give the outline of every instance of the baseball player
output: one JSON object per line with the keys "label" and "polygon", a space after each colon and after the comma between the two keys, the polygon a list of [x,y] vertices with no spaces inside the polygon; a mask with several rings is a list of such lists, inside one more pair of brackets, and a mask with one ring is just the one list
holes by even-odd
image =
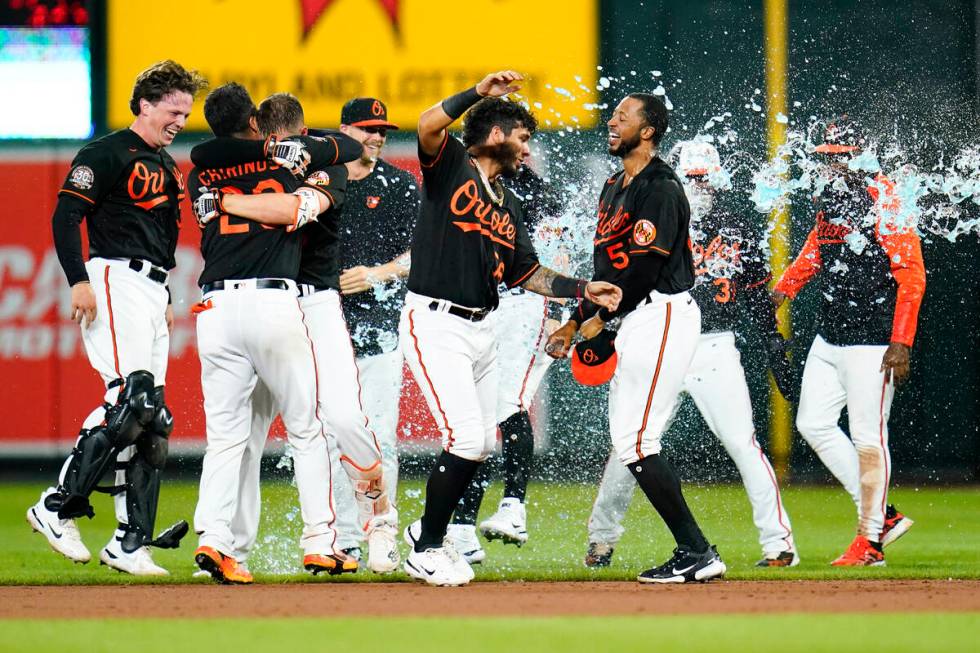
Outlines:
{"label": "baseball player", "polygon": [[[740,316],[749,319],[764,333],[770,345],[770,362],[778,386],[789,399],[796,389],[787,362],[785,341],[777,331],[775,315],[766,285],[771,276],[765,254],[755,230],[717,204],[716,194],[709,180],[722,169],[718,152],[709,142],[688,141],[680,146],[678,171],[687,182],[689,201],[700,210],[691,213],[691,233],[696,280],[692,294],[702,311],[702,330],[693,358],[682,385],[737,466],[751,504],[763,554],[758,567],[787,567],[799,564],[789,517],[782,503],[775,473],[757,441],[753,425],[751,401],[734,333]],[[632,497],[634,486],[630,473],[610,456],[589,521],[589,549],[584,562],[589,567],[609,566],[615,545],[623,533],[622,521]]]}
{"label": "baseball player", "polygon": [[600,334],[606,321],[623,316],[614,346],[618,353],[609,391],[609,419],[612,443],[620,463],[625,464],[667,525],[678,544],[671,559],[638,575],[640,583],[678,583],[707,580],[723,575],[727,568],[701,531],[683,497],[678,476],[661,454],[661,436],[669,421],[697,347],[701,326],[701,313],[690,293],[695,275],[689,239],[690,207],[679,178],[657,154],[659,145],[669,123],[664,103],[653,95],[634,92],[620,102],[608,123],[609,154],[623,158],[623,169],[605,181],[601,194],[594,242],[595,278],[616,283],[623,288],[623,299],[618,311],[605,310],[588,301],[580,304],[574,318],[558,329],[548,341],[553,357],[565,356],[576,331],[588,340]]}
{"label": "baseball player", "polygon": [[[91,556],[81,539],[75,518],[95,515],[88,499],[105,472],[111,468],[115,476],[114,499],[118,528],[100,553],[100,562],[114,569],[136,575],[165,575],[169,572],[154,563],[147,546],[175,548],[188,529],[186,522],[179,522],[154,539],[155,516],[173,421],[164,394],[169,338],[173,317],[168,288],[168,270],[173,269],[179,222],[179,203],[185,193],[183,177],[165,148],[184,127],[196,94],[207,84],[201,76],[170,60],[156,63],[138,75],[129,105],[135,117],[132,125],[91,142],[78,152],[62,187],[52,221],[55,248],[71,289],[71,317],[80,324],[86,355],[107,386],[103,401],[84,421],[77,442],[61,470],[57,487],[48,488],[27,512],[28,524],[46,537],[52,548],[74,562],[87,563]],[[90,259],[85,261],[79,227],[86,220]]]}
{"label": "baseball player", "polygon": [[[831,563],[835,566],[884,566],[883,547],[901,537],[913,522],[887,503],[887,491],[891,470],[887,424],[895,388],[907,378],[918,313],[925,290],[925,273],[919,238],[913,229],[899,229],[888,220],[896,205],[889,180],[881,176],[872,181],[850,170],[847,163],[861,152],[866,142],[856,123],[845,116],[829,123],[817,153],[826,157],[833,176],[838,178],[815,197],[816,223],[797,258],[779,280],[772,294],[776,305],[793,298],[814,276],[820,280],[821,300],[817,315],[817,333],[805,363],[796,422],[799,432],[853,498],[858,512],[858,534],[845,552]],[[843,406],[848,408],[850,440],[837,424]]]}
{"label": "baseball player", "polygon": [[[584,296],[615,311],[622,292],[612,284],[567,278],[539,265],[526,230],[517,198],[502,186],[499,178],[515,175],[529,153],[528,143],[537,123],[525,107],[502,97],[520,88],[522,76],[512,70],[489,74],[476,85],[423,112],[418,123],[419,153],[423,174],[423,200],[412,242],[412,261],[407,295],[399,326],[400,346],[440,430],[443,448],[427,481],[424,515],[405,530],[405,540],[413,547],[403,567],[410,576],[434,585],[462,585],[474,578],[470,566],[445,539],[450,516],[475,473],[495,444],[497,383],[496,338],[487,317],[498,305],[497,285],[520,286],[542,295],[566,297]],[[468,110],[463,131],[463,144],[448,134],[447,128]]]}
{"label": "baseball player", "polygon": [[[501,439],[501,454],[504,476],[504,494],[496,512],[480,524],[480,530],[487,539],[523,545],[528,539],[525,502],[527,487],[532,465],[534,444],[529,408],[546,373],[554,359],[544,354],[544,345],[549,335],[560,325],[561,304],[518,287],[511,289],[499,288],[499,305],[492,321],[498,343],[498,380],[497,421]],[[472,564],[482,562],[486,555],[476,534],[476,523],[485,490],[490,484],[491,465],[482,465],[454,513],[448,532],[459,554]],[[530,235],[538,232],[542,218],[559,215],[563,209],[563,199],[528,166],[524,165],[513,179],[506,180],[505,184],[521,201],[526,227]]]}
{"label": "baseball player", "polygon": [[[223,583],[252,583],[252,575],[234,558],[235,536],[231,528],[239,507],[242,467],[253,421],[252,395],[260,381],[270,392],[287,429],[304,526],[301,542],[306,570],[336,573],[350,569],[350,561],[336,549],[330,467],[317,402],[318,360],[296,295],[302,240],[299,228],[315,218],[324,198],[332,201],[323,171],[337,163],[340,150],[335,139],[332,144],[309,142],[311,175],[303,182],[292,173],[303,168],[277,158],[271,164],[261,161],[225,167],[206,167],[213,151],[248,152],[246,140],[225,137],[241,134],[241,111],[228,112],[223,96],[208,99],[204,109],[218,138],[196,147],[191,156],[196,166],[191,175],[194,198],[214,188],[220,216],[203,224],[202,251],[206,264],[199,280],[203,300],[195,307],[208,442],[204,458],[195,525],[200,541],[194,557],[199,567]],[[270,228],[226,212],[221,196],[293,190],[302,185],[301,201],[291,224]],[[315,210],[303,205],[302,199],[316,198]],[[285,109],[276,116],[285,120],[289,114]],[[272,136],[267,143],[278,144]]]}
{"label": "baseball player", "polygon": [[[347,199],[340,225],[340,255],[343,268],[339,280],[343,310],[351,331],[364,410],[381,446],[385,481],[389,500],[393,506],[397,496],[398,465],[397,440],[398,407],[402,383],[403,357],[398,346],[398,315],[405,296],[404,281],[409,271],[411,235],[420,201],[416,180],[412,174],[381,158],[388,131],[399,128],[388,120],[386,105],[377,98],[353,98],[341,110],[340,131],[364,145],[360,158],[346,164],[348,174]],[[339,475],[335,482],[340,547],[357,557],[365,533],[357,524],[352,491],[346,478]],[[388,568],[389,558],[367,561],[370,568]],[[338,448],[331,446],[331,456],[339,460]],[[375,556],[380,550],[372,546],[370,555]]]}

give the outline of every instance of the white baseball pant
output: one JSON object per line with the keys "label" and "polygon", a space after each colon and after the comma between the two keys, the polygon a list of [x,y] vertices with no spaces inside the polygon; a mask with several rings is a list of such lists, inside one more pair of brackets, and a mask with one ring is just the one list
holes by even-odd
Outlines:
{"label": "white baseball pant", "polygon": [[543,351],[546,343],[545,325],[547,318],[547,299],[540,295],[529,292],[518,293],[505,292],[500,295],[500,305],[491,317],[497,341],[501,345],[498,350],[499,384],[496,420],[501,423],[511,416],[521,411],[528,411],[536,393],[547,371],[554,360]]}
{"label": "white baseball pant", "polygon": [[[496,441],[496,416],[498,381],[497,345],[492,324],[492,317],[476,322],[448,313],[451,303],[408,292],[399,325],[400,344],[406,360],[421,390],[440,433],[443,449],[466,460],[483,461],[493,451]],[[438,310],[429,308],[434,301]]]}
{"label": "white baseball pant", "polygon": [[201,361],[207,442],[202,471],[199,500],[194,518],[200,545],[214,548],[228,556],[236,550],[232,524],[239,509],[242,466],[251,432],[253,415],[252,396],[259,378],[268,387],[283,418],[293,455],[294,469],[304,527],[300,543],[305,554],[332,554],[336,540],[329,460],[326,451],[326,438],[318,418],[315,356],[292,281],[287,282],[288,289],[257,288],[255,279],[225,281],[225,289],[211,292],[203,297],[204,310],[197,317],[198,348]]}
{"label": "white baseball pant", "polygon": [[[801,434],[854,500],[858,513],[859,533],[873,541],[880,541],[887,503],[887,491],[891,470],[887,425],[895,386],[886,380],[880,369],[886,346],[880,345],[836,346],[828,343],[818,334],[811,346],[804,368],[796,425]],[[850,438],[839,428],[838,421],[845,404],[848,410]]]}
{"label": "white baseball pant", "polygon": [[[738,469],[752,507],[754,523],[759,532],[759,540],[764,554],[768,555],[794,549],[790,519],[783,506],[775,474],[767,458],[758,443],[753,424],[751,400],[733,331],[702,334],[684,381],[683,390],[691,396],[710,429],[721,442]],[[622,522],[632,498],[635,482],[628,469],[611,456],[606,466],[589,522],[590,541],[616,544],[623,534]]]}
{"label": "white baseball pant", "polygon": [[[155,385],[164,385],[168,363],[169,335],[166,323],[166,311],[168,304],[168,294],[165,286],[130,268],[129,260],[108,259],[95,257],[85,263],[96,302],[96,318],[90,325],[81,327],[82,340],[90,364],[100,375],[105,385],[116,379],[124,379],[133,372],[143,370],[153,373]],[[122,524],[128,524],[125,492],[114,495],[114,505],[117,521]],[[81,428],[90,429],[104,422],[105,407],[101,404],[86,417]],[[135,452],[135,444],[122,450],[117,456],[117,468],[128,462]],[[116,386],[105,391],[104,402],[110,405],[115,404],[120,388]],[[115,471],[115,485],[124,486],[126,481],[124,468]],[[67,471],[69,459],[64,464],[59,476],[59,484]]]}

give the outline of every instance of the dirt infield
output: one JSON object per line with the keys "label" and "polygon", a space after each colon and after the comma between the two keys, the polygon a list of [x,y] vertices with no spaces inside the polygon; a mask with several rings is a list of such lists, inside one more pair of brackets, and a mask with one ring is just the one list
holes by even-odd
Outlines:
{"label": "dirt infield", "polygon": [[980,581],[736,581],[684,586],[643,586],[630,582],[477,583],[461,588],[434,588],[408,583],[323,583],[237,587],[211,585],[143,586],[58,586],[0,587],[0,618],[71,618],[150,617],[166,618],[402,616],[485,616],[628,615],[748,613],[980,611]]}

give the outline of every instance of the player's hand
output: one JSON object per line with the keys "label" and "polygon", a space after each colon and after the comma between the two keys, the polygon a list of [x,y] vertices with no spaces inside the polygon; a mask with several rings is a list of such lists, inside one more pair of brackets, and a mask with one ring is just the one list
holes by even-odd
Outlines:
{"label": "player's hand", "polygon": [[298,178],[305,178],[306,170],[312,157],[303,143],[297,140],[280,140],[273,134],[266,142],[266,155],[270,161],[286,169]]}
{"label": "player's hand", "polygon": [[87,281],[77,283],[71,287],[71,308],[70,319],[86,328],[90,327],[96,318],[97,312],[95,295],[90,283]]}
{"label": "player's hand", "polygon": [[202,229],[209,222],[220,215],[223,211],[222,200],[222,192],[217,189],[211,189],[204,187],[199,188],[200,195],[192,204],[192,209],[199,225]]}
{"label": "player's hand", "polygon": [[578,329],[578,325],[575,321],[570,320],[553,332],[549,337],[544,351],[553,358],[558,359],[566,357],[571,346],[571,342]]}
{"label": "player's hand", "polygon": [[524,79],[520,73],[511,70],[507,70],[489,74],[476,85],[477,93],[482,97],[501,97],[513,92],[520,90],[522,86],[520,82]]}
{"label": "player's hand", "polygon": [[787,401],[794,403],[798,402],[800,381],[797,377],[796,369],[789,357],[790,341],[777,332],[771,334],[766,341],[769,367],[778,390]]}
{"label": "player's hand", "polygon": [[[310,188],[301,188],[292,193],[298,197],[299,203],[297,209],[295,222],[291,225],[287,225],[286,231],[290,232],[301,228],[310,222],[318,220],[318,215],[329,207],[330,201],[321,193]],[[325,201],[327,205],[325,208],[321,206],[321,200]]]}
{"label": "player's hand", "polygon": [[562,325],[558,320],[551,318],[546,318],[544,325],[544,335],[546,340]]}
{"label": "player's hand", "polygon": [[906,379],[910,371],[910,349],[906,344],[892,342],[889,345],[883,357],[882,364],[880,370],[884,373],[886,382],[891,381],[896,386],[901,385]]}
{"label": "player's hand", "polygon": [[579,333],[584,340],[589,340],[595,337],[603,330],[605,323],[597,314],[585,321],[579,329]]}
{"label": "player's hand", "polygon": [[770,297],[774,304],[777,309],[783,304],[787,297],[784,293],[778,290],[771,290]]}
{"label": "player's hand", "polygon": [[339,278],[342,294],[349,295],[367,291],[370,290],[379,282],[373,268],[362,266],[356,266],[342,272]]}
{"label": "player's hand", "polygon": [[173,334],[174,326],[174,313],[172,305],[168,305],[165,314],[165,319],[168,332],[171,336]]}
{"label": "player's hand", "polygon": [[622,291],[618,286],[602,281],[592,281],[586,286],[585,295],[587,299],[611,312],[616,311],[622,298]]}

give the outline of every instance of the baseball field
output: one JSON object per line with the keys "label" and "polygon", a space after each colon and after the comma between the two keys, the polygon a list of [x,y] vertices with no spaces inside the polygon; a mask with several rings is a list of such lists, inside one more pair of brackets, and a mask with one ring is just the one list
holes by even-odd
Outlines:
{"label": "baseball field", "polygon": [[[155,559],[173,573],[162,581],[138,580],[95,565],[73,565],[53,552],[24,522],[23,513],[43,487],[25,484],[5,485],[0,537],[0,651],[120,650],[138,641],[140,650],[266,650],[296,648],[325,650],[347,645],[359,651],[408,649],[486,651],[701,650],[864,651],[882,647],[889,651],[970,650],[980,622],[980,495],[974,487],[929,488],[899,487],[889,497],[917,523],[907,536],[888,548],[885,568],[837,569],[827,565],[853,537],[853,504],[833,487],[788,487],[784,494],[803,562],[796,569],[754,570],[759,551],[747,501],[740,486],[689,486],[689,501],[730,568],[725,580],[701,585],[652,587],[636,584],[634,574],[670,556],[670,536],[647,502],[635,500],[610,568],[593,572],[581,564],[588,540],[585,525],[595,490],[586,484],[533,484],[529,493],[529,543],[522,548],[489,543],[487,562],[476,568],[478,581],[465,588],[431,588],[411,583],[402,572],[383,578],[364,572],[339,578],[309,576],[300,570],[297,542],[300,528],[294,488],[285,482],[263,487],[263,519],[258,548],[249,563],[258,583],[250,587],[224,587],[193,577],[193,534],[179,550],[155,552]],[[191,517],[197,495],[194,483],[171,483],[165,485],[157,524]],[[96,496],[97,519],[80,524],[85,542],[95,554],[113,529],[108,497]],[[404,524],[420,515],[423,488],[411,480],[401,487],[400,508]],[[485,508],[492,512],[501,489],[497,484],[488,493]]]}

